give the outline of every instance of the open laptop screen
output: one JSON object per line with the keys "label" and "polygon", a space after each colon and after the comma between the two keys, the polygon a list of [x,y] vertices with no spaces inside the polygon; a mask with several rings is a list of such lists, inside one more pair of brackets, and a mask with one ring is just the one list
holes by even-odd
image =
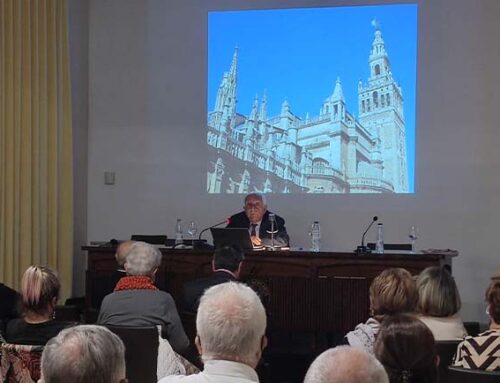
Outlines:
{"label": "open laptop screen", "polygon": [[253,248],[248,229],[244,228],[210,228],[214,243],[215,249],[225,245],[234,245],[239,247],[243,250],[252,250]]}

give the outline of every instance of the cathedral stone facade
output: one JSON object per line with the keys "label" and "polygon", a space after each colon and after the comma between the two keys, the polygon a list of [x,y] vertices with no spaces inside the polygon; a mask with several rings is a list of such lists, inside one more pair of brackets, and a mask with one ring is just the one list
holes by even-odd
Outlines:
{"label": "cathedral stone facade", "polygon": [[267,116],[267,98],[265,94],[259,102],[256,96],[249,117],[237,112],[237,86],[238,48],[235,49],[229,71],[225,72],[218,90],[214,110],[208,114],[207,142],[209,149],[209,162],[207,176],[207,189],[209,193],[247,193],[251,192],[274,193],[403,193],[408,192],[408,179],[402,90],[393,77],[381,30],[377,26],[369,58],[370,76],[365,84],[360,81],[358,85],[358,118],[349,111],[344,98],[341,80],[337,78],[332,94],[325,99],[317,116],[302,118],[294,114],[287,100],[282,103],[280,115],[271,117]]}

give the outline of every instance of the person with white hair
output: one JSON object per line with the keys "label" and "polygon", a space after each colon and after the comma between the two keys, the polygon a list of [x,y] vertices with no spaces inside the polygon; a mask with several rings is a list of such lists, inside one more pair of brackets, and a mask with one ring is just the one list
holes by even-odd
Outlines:
{"label": "person with white hair", "polygon": [[180,354],[187,354],[189,347],[189,341],[186,335],[173,299],[171,295],[164,291],[160,291],[154,284],[155,276],[160,265],[162,256],[159,250],[153,246],[144,242],[135,242],[130,248],[126,256],[126,260],[124,265],[127,275],[119,280],[113,292],[105,297],[102,303],[97,322],[104,325],[143,326],[155,326],[160,325],[162,329],[162,337],[168,340],[174,351]]}
{"label": "person with white hair", "polygon": [[60,383],[64,382],[81,383],[127,383],[125,359],[125,347],[119,337],[104,327],[93,325],[80,325],[63,330],[46,344],[41,359],[41,378],[38,383]]}
{"label": "person with white hair", "polygon": [[385,370],[381,363],[372,355],[362,349],[349,346],[339,346],[328,350],[319,355],[313,362],[307,372],[304,383],[389,383],[389,379]]}
{"label": "person with white hair", "polygon": [[231,382],[244,383],[254,383],[259,381],[255,369],[267,344],[267,339],[265,335],[266,323],[266,316],[264,308],[257,294],[249,287],[243,284],[235,282],[227,282],[209,288],[201,298],[196,321],[197,334],[195,342],[204,364],[204,370],[198,374],[187,376],[171,376],[161,379],[159,383],[179,382],[194,383],[198,382],[211,383],[227,383]]}
{"label": "person with white hair", "polygon": [[[231,216],[228,223],[227,228],[247,228],[254,246],[267,246],[272,244],[271,237],[271,226],[273,225],[275,231],[274,236],[274,245],[279,246],[289,246],[289,237],[285,225],[285,220],[281,217],[267,210],[267,204],[265,195],[258,193],[250,193],[245,197],[243,211]],[[271,225],[271,218],[274,223]]]}

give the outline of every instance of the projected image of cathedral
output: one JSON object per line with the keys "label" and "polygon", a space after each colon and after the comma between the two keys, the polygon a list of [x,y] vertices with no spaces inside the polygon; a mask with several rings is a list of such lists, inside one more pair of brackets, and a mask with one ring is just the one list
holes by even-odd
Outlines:
{"label": "projected image of cathedral", "polygon": [[[293,100],[283,100],[280,113],[276,116],[267,116],[267,97],[255,98],[250,115],[244,115],[237,110],[238,64],[238,47],[234,52],[228,71],[224,73],[218,90],[214,110],[208,113],[208,126],[207,141],[209,149],[209,162],[207,176],[207,192],[212,193],[247,193],[251,192],[280,193],[408,193],[408,176],[402,90],[394,78],[380,28],[376,26],[372,45],[368,60],[370,75],[366,83],[361,81],[357,84],[358,106],[346,105],[341,78],[337,78],[334,88],[319,107],[319,115],[300,117],[293,113]],[[351,110],[357,106],[357,118]]]}

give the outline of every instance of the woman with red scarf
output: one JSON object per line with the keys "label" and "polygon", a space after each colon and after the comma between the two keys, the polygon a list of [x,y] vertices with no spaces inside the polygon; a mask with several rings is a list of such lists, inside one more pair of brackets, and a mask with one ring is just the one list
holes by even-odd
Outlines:
{"label": "woman with red scarf", "polygon": [[98,323],[105,325],[142,326],[160,325],[162,329],[162,337],[168,340],[174,351],[182,355],[189,349],[189,341],[184,330],[172,296],[166,292],[160,290],[154,285],[155,275],[161,262],[161,254],[159,250],[145,242],[136,242],[131,247],[127,254],[124,266],[127,275],[119,280],[113,292],[105,297],[102,303],[98,318]]}

